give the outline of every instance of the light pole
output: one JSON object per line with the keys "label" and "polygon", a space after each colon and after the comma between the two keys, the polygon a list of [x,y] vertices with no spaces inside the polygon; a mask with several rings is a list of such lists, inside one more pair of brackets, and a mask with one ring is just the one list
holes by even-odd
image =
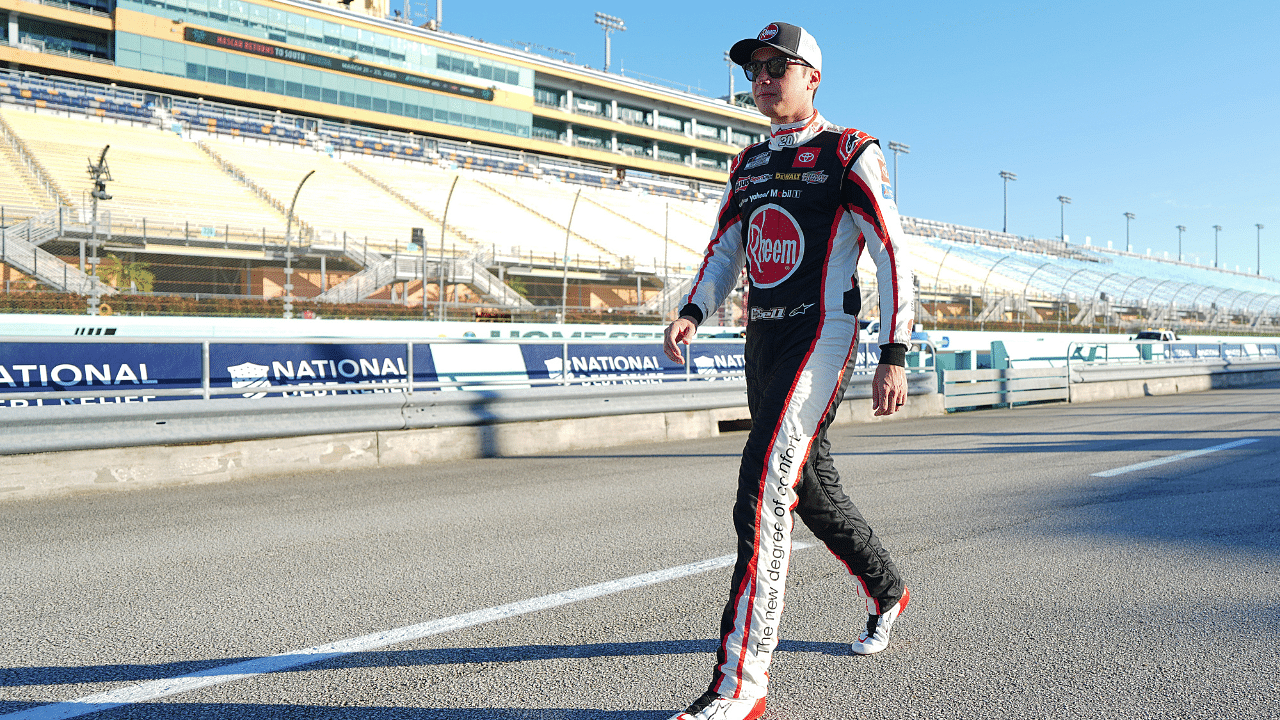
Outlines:
{"label": "light pole", "polygon": [[889,148],[894,154],[894,166],[893,187],[897,204],[900,206],[900,189],[898,185],[897,171],[898,167],[898,154],[910,154],[910,146],[899,142],[891,141],[888,144]]}
{"label": "light pole", "polygon": [[568,222],[566,225],[566,237],[564,251],[562,285],[562,298],[559,324],[565,324],[567,320],[567,275],[569,260],[569,245],[571,234],[571,226],[581,192],[581,187],[575,194]]}
{"label": "light pole", "polygon": [[1179,262],[1183,262],[1182,241],[1182,234],[1186,231],[1186,227],[1182,225],[1175,226],[1178,231],[1178,258]]}
{"label": "light pole", "polygon": [[[88,315],[99,315],[100,293],[100,279],[97,273],[98,259],[98,200],[110,200],[112,196],[106,192],[106,182],[112,180],[106,158],[109,145],[105,145],[96,164],[89,159],[88,169],[94,188],[91,192],[92,202],[92,238],[90,244],[92,255],[89,265],[89,273],[91,280],[91,294],[88,300]],[[81,271],[85,271],[83,239],[80,250]]]}
{"label": "light pole", "polygon": [[1256,273],[1261,277],[1260,258],[1260,232],[1265,226],[1259,223],[1254,226],[1257,228],[1257,246]]}
{"label": "light pole", "polygon": [[316,170],[310,170],[301,180],[295,190],[289,209],[285,236],[286,248],[285,254],[286,266],[284,271],[285,277],[285,300],[283,306],[283,319],[291,319],[293,315],[293,289],[292,276],[293,272],[292,263],[294,255],[292,247],[292,227],[296,202],[304,183],[314,174]]}
{"label": "light pole", "polygon": [[1007,185],[1010,180],[1016,181],[1017,177],[1016,174],[1008,171],[1000,171],[1000,176],[1004,181],[1004,221],[1003,232],[1007,233]]}
{"label": "light pole", "polygon": [[1214,225],[1213,228],[1215,231],[1215,260],[1214,267],[1219,268],[1219,254],[1218,250],[1219,246],[1219,233],[1223,228],[1219,225]]}
{"label": "light pole", "polygon": [[1132,249],[1130,239],[1130,222],[1137,217],[1132,212],[1125,212],[1124,216],[1126,219],[1126,252],[1132,252]]}
{"label": "light pole", "polygon": [[735,92],[735,74],[734,70],[736,65],[731,59],[728,51],[724,51],[723,57],[729,70],[729,88],[728,103],[732,105],[736,104],[734,96]]}
{"label": "light pole", "polygon": [[1071,203],[1071,198],[1063,195],[1061,195],[1056,198],[1060,203],[1060,236],[1065,245],[1067,242],[1067,238],[1065,234],[1065,205]]}
{"label": "light pole", "polygon": [[604,71],[608,72],[610,64],[611,46],[610,36],[612,31],[625,31],[626,29],[623,19],[619,18],[599,12],[595,12],[595,23],[603,27],[605,35],[605,56]]}

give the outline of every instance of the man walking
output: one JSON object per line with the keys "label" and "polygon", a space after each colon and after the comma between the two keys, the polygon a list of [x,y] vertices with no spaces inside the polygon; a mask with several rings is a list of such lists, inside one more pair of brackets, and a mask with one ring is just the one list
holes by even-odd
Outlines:
{"label": "man walking", "polygon": [[679,318],[666,329],[665,352],[673,361],[684,362],[680,344],[689,345],[698,326],[732,292],[744,264],[750,281],[745,352],[748,402],[753,422],[742,457],[733,520],[738,539],[738,552],[712,681],[707,693],[671,720],[750,720],[763,715],[771,654],[776,649],[791,547],[794,510],[858,581],[857,590],[867,603],[868,621],[850,648],[856,654],[871,654],[887,648],[891,627],[910,597],[891,558],[839,484],[826,433],[848,383],[847,364],[856,342],[861,297],[856,274],[857,259],[865,247],[876,264],[879,294],[881,359],[872,384],[875,415],[889,415],[902,408],[907,396],[904,365],[913,317],[913,280],[892,189],[878,141],[865,133],[829,124],[812,106],[823,68],[818,44],[805,29],[777,21],[731,47],[730,58],[745,70],[758,109],[772,120],[769,142],[749,146],[732,161],[729,180],[704,259]]}

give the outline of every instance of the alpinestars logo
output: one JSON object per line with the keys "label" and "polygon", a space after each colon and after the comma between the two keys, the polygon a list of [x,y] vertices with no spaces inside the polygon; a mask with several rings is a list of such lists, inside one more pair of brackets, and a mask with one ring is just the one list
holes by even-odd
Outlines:
{"label": "alpinestars logo", "polygon": [[758,208],[749,219],[748,238],[746,252],[751,280],[754,286],[760,288],[773,288],[791,277],[799,266],[805,250],[803,233],[798,223],[790,213],[779,205],[770,203]]}
{"label": "alpinestars logo", "polygon": [[865,133],[855,129],[846,129],[842,134],[842,136],[837,147],[837,153],[840,159],[842,165],[847,165],[849,161],[863,143],[874,139]]}

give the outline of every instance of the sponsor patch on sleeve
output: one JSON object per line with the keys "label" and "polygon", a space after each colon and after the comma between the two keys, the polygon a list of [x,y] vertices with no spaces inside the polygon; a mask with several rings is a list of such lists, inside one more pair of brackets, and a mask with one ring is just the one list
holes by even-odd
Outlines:
{"label": "sponsor patch on sleeve", "polygon": [[867,134],[855,129],[848,129],[843,132],[837,146],[837,152],[842,165],[847,165],[852,157],[867,143],[875,139]]}

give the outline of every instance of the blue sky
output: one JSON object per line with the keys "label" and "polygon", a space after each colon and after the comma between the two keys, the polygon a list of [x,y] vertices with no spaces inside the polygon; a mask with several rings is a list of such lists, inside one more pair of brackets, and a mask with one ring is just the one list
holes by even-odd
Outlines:
{"label": "blue sky", "polygon": [[[601,67],[604,53],[603,31],[592,22],[595,10],[624,18],[628,30],[613,35],[612,66],[701,87],[714,96],[729,91],[723,51],[775,19],[802,25],[815,35],[824,52],[824,77],[816,105],[830,121],[912,146],[899,160],[899,203],[903,214],[999,230],[1003,221],[1001,169],[1018,174],[1009,185],[1009,231],[1044,238],[1059,237],[1060,194],[1073,198],[1064,213],[1070,242],[1125,245],[1125,212],[1132,212],[1131,235],[1134,251],[1177,256],[1177,225],[1185,225],[1183,253],[1212,265],[1215,225],[1221,225],[1219,252],[1222,266],[1255,268],[1256,223],[1262,223],[1262,273],[1280,276],[1280,50],[1280,3],[1231,0],[1224,2],[998,2],[794,3],[619,3],[614,0],[444,3],[444,29],[503,45],[515,38],[575,52],[578,63]],[[415,5],[415,15],[435,16],[433,3]],[[735,87],[748,89],[739,70]]]}

